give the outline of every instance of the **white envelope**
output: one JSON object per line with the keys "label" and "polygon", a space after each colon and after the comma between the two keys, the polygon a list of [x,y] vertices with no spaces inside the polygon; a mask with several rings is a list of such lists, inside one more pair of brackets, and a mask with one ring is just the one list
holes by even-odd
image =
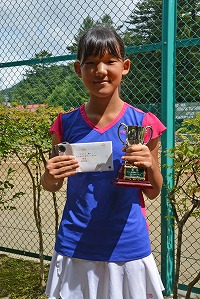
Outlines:
{"label": "white envelope", "polygon": [[74,155],[77,160],[80,166],[77,170],[79,172],[86,172],[107,171],[111,171],[115,168],[113,168],[112,145],[112,141],[104,141],[104,142],[82,143],[74,143],[72,144],[65,142],[58,144],[54,147],[55,149],[55,154],[60,155]]}

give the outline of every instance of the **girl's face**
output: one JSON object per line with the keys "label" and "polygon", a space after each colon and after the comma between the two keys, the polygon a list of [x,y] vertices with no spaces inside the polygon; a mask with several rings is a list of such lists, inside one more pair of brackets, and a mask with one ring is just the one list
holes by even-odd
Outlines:
{"label": "girl's face", "polygon": [[81,65],[79,62],[75,62],[74,67],[75,65],[75,70],[79,77],[82,78],[84,84],[90,93],[91,97],[111,97],[116,91],[118,94],[118,88],[120,84],[123,75],[127,74],[130,68],[130,60],[120,60],[107,52],[103,57],[97,56],[89,56]]}

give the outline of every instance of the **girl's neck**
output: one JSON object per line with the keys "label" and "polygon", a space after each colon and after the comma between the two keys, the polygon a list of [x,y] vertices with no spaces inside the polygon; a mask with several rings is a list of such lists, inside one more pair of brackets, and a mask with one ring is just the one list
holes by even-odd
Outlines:
{"label": "girl's neck", "polygon": [[118,99],[107,101],[104,99],[98,100],[98,101],[91,99],[85,104],[85,111],[87,116],[94,124],[100,128],[107,126],[110,123],[116,118],[121,111],[123,107],[124,103],[119,97]]}

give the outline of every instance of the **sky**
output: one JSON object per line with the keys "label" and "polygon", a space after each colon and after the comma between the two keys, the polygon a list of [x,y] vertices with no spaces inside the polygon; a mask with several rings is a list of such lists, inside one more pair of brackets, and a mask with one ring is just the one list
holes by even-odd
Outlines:
{"label": "sky", "polygon": [[[52,0],[0,0],[0,63],[22,60],[30,59],[42,50],[46,50],[55,56],[67,54],[66,47],[72,44],[73,40],[84,20],[88,15],[96,21],[106,14],[110,15],[114,23],[118,26],[123,24],[134,10],[135,4],[139,0],[105,0]],[[5,89],[15,84],[21,80],[25,71],[25,67],[13,67],[9,68],[0,68],[0,89]]]}

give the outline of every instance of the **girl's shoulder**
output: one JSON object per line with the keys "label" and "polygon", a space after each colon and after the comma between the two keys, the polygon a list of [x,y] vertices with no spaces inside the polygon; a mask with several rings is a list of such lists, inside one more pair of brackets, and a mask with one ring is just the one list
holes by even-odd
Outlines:
{"label": "girl's shoulder", "polygon": [[147,112],[144,117],[142,125],[145,126],[151,126],[152,128],[153,133],[152,138],[153,139],[161,136],[162,134],[166,129],[166,128],[162,122],[161,122],[157,116],[150,112]]}
{"label": "girl's shoulder", "polygon": [[62,136],[63,130],[62,131],[63,126],[67,126],[67,123],[72,123],[72,120],[77,118],[77,115],[78,113],[79,115],[81,106],[80,107],[72,109],[71,109],[68,111],[60,113],[58,115],[51,126],[49,131],[51,134],[55,133],[60,136],[60,140],[62,140]]}
{"label": "girl's shoulder", "polygon": [[166,129],[166,127],[165,126],[157,116],[151,112],[146,112],[140,109],[129,104],[127,104],[127,108],[131,111],[130,113],[135,117],[137,118],[138,124],[138,125],[145,126],[151,126],[153,131],[153,138],[159,137]]}
{"label": "girl's shoulder", "polygon": [[78,113],[80,113],[80,110],[82,106],[81,106],[77,108],[72,108],[67,111],[66,110],[65,112],[58,114],[62,116],[59,117],[63,120],[64,119],[70,118],[68,117],[74,116]]}

